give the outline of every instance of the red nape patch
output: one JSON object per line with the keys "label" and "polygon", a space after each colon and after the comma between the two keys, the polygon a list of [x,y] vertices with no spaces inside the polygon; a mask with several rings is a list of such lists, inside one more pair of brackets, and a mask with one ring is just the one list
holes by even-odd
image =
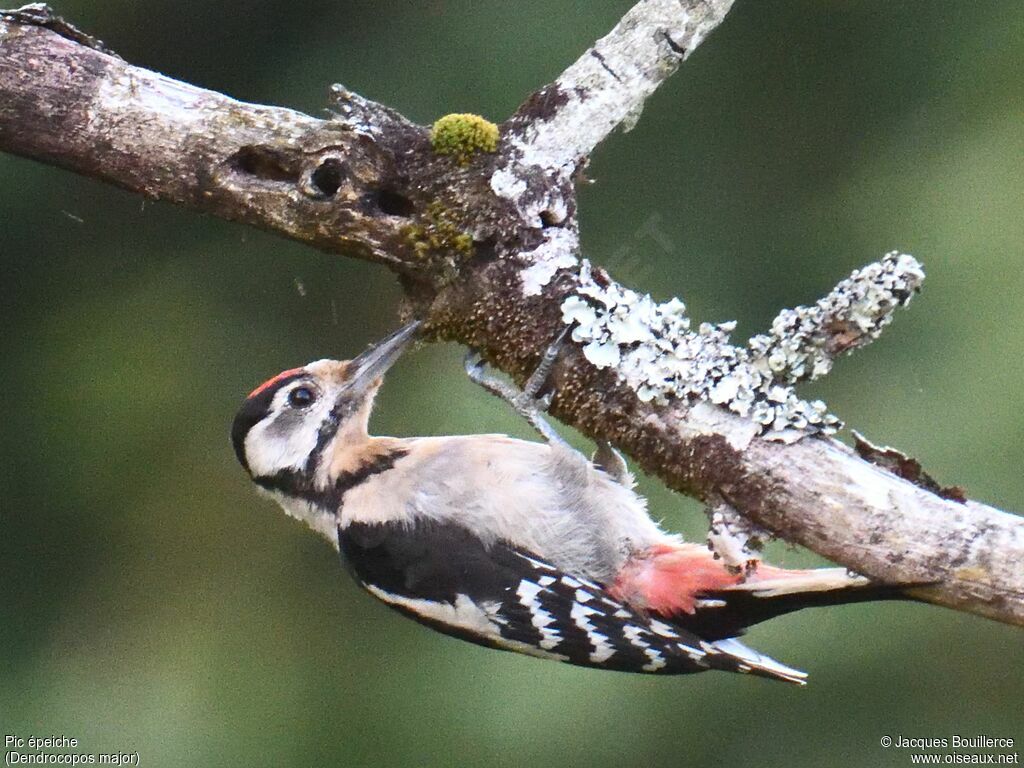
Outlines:
{"label": "red nape patch", "polygon": [[283,371],[266,381],[250,392],[247,398],[250,399],[256,396],[284,378],[290,377],[303,372],[304,368],[294,368]]}
{"label": "red nape patch", "polygon": [[630,603],[667,616],[680,613],[694,613],[696,600],[703,594],[734,585],[742,581],[742,577],[731,573],[704,548],[685,544],[679,547],[657,546],[629,562],[619,574],[611,591],[617,597]]}

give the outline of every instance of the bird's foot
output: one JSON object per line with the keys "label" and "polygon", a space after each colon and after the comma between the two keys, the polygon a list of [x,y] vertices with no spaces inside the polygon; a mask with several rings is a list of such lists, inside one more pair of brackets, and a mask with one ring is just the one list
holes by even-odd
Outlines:
{"label": "bird's foot", "polygon": [[510,383],[500,379],[487,372],[485,364],[479,355],[474,352],[468,353],[465,359],[466,372],[470,379],[494,395],[504,400],[534,428],[548,443],[565,446],[567,445],[550,424],[544,416],[550,406],[553,393],[540,394],[559,354],[567,331],[563,331],[548,347],[538,365],[521,390]]}
{"label": "bird's foot", "polygon": [[634,478],[630,473],[626,462],[621,453],[604,440],[596,440],[597,447],[591,459],[591,463],[602,470],[619,484],[629,488],[634,488]]}

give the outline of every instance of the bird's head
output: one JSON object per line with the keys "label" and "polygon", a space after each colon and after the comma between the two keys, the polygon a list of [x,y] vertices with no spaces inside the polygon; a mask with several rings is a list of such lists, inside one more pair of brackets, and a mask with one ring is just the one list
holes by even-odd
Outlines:
{"label": "bird's head", "polygon": [[347,445],[357,445],[367,440],[367,421],[383,375],[400,356],[415,336],[419,323],[412,322],[350,361],[321,360],[278,374],[251,392],[235,417],[232,429],[232,441],[239,461],[257,483],[267,489],[295,493],[324,485],[328,481],[329,465],[337,453]]}

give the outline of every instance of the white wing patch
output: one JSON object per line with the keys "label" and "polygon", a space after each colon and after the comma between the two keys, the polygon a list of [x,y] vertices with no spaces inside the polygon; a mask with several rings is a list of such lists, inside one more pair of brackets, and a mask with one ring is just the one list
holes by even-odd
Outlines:
{"label": "white wing patch", "polygon": [[623,629],[624,636],[632,643],[641,648],[650,661],[642,667],[643,671],[650,672],[655,672],[666,666],[666,661],[663,655],[656,649],[643,639],[643,635],[650,633],[646,630],[631,624],[626,624]]}
{"label": "white wing patch", "polygon": [[695,662],[702,663],[707,654],[704,650],[696,648],[680,643],[678,644],[679,650],[681,650]]}
{"label": "white wing patch", "polygon": [[657,634],[668,638],[675,639],[679,638],[679,634],[668,625],[656,619],[651,619],[649,622],[651,629]]}
{"label": "white wing patch", "polygon": [[[655,619],[650,619],[649,624],[654,633],[666,638],[678,640],[682,637],[672,627],[665,623]],[[705,650],[693,647],[680,642],[676,646],[691,659],[695,662],[703,664],[703,659],[707,654]]]}
{"label": "white wing patch", "polygon": [[[608,642],[609,638],[598,630],[588,618],[593,615],[601,615],[601,612],[574,600],[570,614],[570,616],[576,625],[587,633],[588,640],[594,649],[590,655],[590,661],[594,663],[602,663],[610,658],[615,652],[614,647]],[[565,583],[566,577],[562,577]]]}
{"label": "white wing patch", "polygon": [[520,601],[530,612],[532,625],[541,633],[542,638],[539,644],[542,649],[549,650],[554,648],[563,640],[555,627],[550,626],[556,621],[554,616],[542,607],[538,596],[543,588],[527,580],[521,580],[516,593]]}
{"label": "white wing patch", "polygon": [[568,657],[504,637],[500,634],[499,621],[493,614],[501,605],[490,602],[479,606],[464,594],[457,595],[454,604],[407,597],[391,593],[367,583],[364,587],[376,597],[385,603],[408,610],[426,619],[436,621],[477,635],[502,648],[537,657],[559,661],[567,661]]}
{"label": "white wing patch", "polygon": [[404,608],[424,618],[436,621],[486,637],[500,637],[498,626],[488,615],[486,611],[463,594],[457,595],[454,603],[440,602],[397,595],[370,584],[364,584],[365,588],[376,597],[386,603]]}

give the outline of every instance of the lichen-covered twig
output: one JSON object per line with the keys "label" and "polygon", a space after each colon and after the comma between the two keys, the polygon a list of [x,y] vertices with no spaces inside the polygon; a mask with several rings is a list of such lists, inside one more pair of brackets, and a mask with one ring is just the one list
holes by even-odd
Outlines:
{"label": "lichen-covered twig", "polygon": [[906,305],[921,286],[925,275],[920,264],[911,256],[893,250],[879,261],[854,272],[814,306],[783,310],[773,321],[770,332],[753,337],[749,342],[752,363],[769,379],[787,384],[820,378],[828,373],[837,357],[872,342],[891,321],[895,309]]}
{"label": "lichen-covered twig", "polygon": [[[689,328],[681,303],[655,304],[578,261],[578,223],[572,173],[609,131],[637,114],[641,103],[723,16],[729,0],[641,0],[615,30],[499,127],[498,143],[474,141],[483,151],[439,153],[426,130],[390,109],[338,88],[337,119],[320,120],[285,109],[248,104],[138,68],[93,46],[91,39],[48,13],[0,13],[0,148],[162,199],[282,234],[321,249],[382,263],[400,275],[407,300],[405,311],[422,317],[426,336],[462,342],[520,382],[534,369],[551,339],[571,321],[579,343],[567,345],[552,373],[552,415],[596,439],[609,441],[669,486],[713,505],[724,504],[759,526],[882,582],[935,583],[918,594],[931,602],[1024,626],[1024,524],[1019,517],[977,503],[952,501],[862,459],[839,442],[806,432],[827,426],[823,405],[801,415],[790,399],[793,383],[827,367],[835,354],[869,340],[916,285],[916,263],[898,257],[863,270],[826,299],[743,348],[728,344],[729,325]],[[788,445],[765,439],[776,432],[800,438]],[[772,379],[754,386],[752,369]]]}
{"label": "lichen-covered twig", "polygon": [[821,401],[808,402],[798,397],[792,386],[795,382],[825,375],[837,355],[871,342],[890,321],[895,308],[906,305],[925,277],[919,263],[910,255],[891,252],[881,260],[853,273],[815,306],[783,311],[774,322],[770,334],[753,337],[747,350],[730,344],[729,335],[736,324],[701,324],[695,332],[679,298],[658,305],[649,297],[623,287],[604,274],[598,275],[586,261],[581,268],[577,292],[562,302],[562,320],[573,328],[572,338],[583,345],[583,355],[598,369],[611,368],[642,402],[665,403],[674,398],[687,402],[706,400],[755,421],[764,437],[789,443],[808,433],[833,434],[840,424]]}

